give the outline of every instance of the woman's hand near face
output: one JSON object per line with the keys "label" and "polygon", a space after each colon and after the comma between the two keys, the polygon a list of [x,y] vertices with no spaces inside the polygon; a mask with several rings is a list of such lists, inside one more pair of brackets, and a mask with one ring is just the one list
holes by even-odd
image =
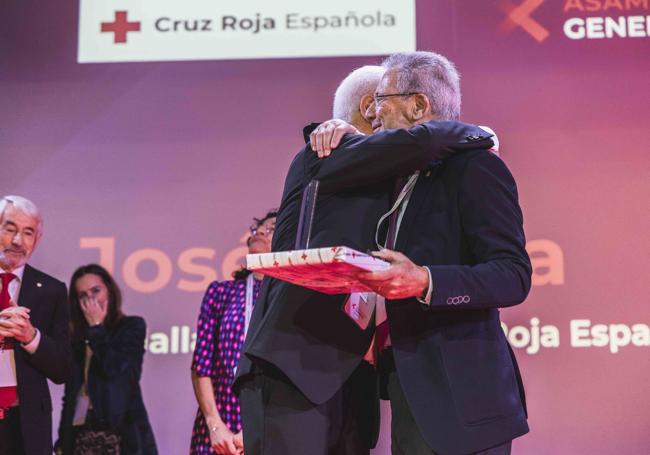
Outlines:
{"label": "woman's hand near face", "polygon": [[108,306],[106,302],[100,303],[94,295],[89,297],[85,297],[80,300],[80,307],[89,326],[94,326],[102,324],[106,318]]}

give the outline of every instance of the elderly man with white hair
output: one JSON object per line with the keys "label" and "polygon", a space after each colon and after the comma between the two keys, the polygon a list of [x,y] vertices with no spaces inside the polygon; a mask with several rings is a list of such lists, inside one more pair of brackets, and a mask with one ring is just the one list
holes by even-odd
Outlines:
{"label": "elderly man with white hair", "polygon": [[[286,306],[276,298],[278,288],[272,289],[270,297],[263,286],[252,317],[245,346],[239,364],[235,386],[240,388],[241,408],[245,453],[250,455],[269,454],[316,454],[365,455],[376,444],[379,427],[379,405],[374,368],[362,359],[372,337],[372,328],[361,330],[339,310],[338,299],[294,286],[279,299],[288,299]],[[322,191],[328,202],[320,201],[311,236],[311,242],[317,245],[325,238],[337,237],[332,245],[344,243],[361,249],[370,247],[374,235],[375,221],[389,206],[390,198],[381,185],[376,185],[366,193],[348,192],[330,187],[327,179],[322,179]],[[360,130],[370,134],[372,118],[366,117],[366,112],[372,112],[373,93],[384,72],[380,66],[364,66],[353,71],[341,82],[334,96],[333,116],[350,123]],[[303,166],[322,166],[308,145],[296,157],[290,168],[280,210],[280,247],[274,239],[274,249],[291,249],[296,238],[297,224],[303,191],[311,179],[312,172]],[[293,311],[314,306],[321,308],[306,320]],[[368,217],[350,224],[350,213],[364,213]],[[321,326],[311,336],[305,332],[305,324]],[[318,124],[311,124],[304,128],[305,140],[309,140],[309,134]],[[340,224],[347,224],[354,233],[346,235],[347,228],[339,231]],[[284,347],[273,346],[270,338],[276,338]],[[257,353],[250,355],[246,346],[252,347]],[[343,344],[354,345],[352,353]],[[329,339],[339,336],[342,344]],[[319,215],[328,212],[327,221]]]}
{"label": "elderly man with white hair", "polygon": [[[391,213],[385,247],[374,254],[392,264],[385,270],[360,274],[359,279],[381,296],[377,303],[377,326],[375,342],[382,396],[391,402],[391,449],[393,454],[504,455],[511,453],[511,440],[528,432],[524,389],[515,357],[501,329],[499,309],[522,303],[530,290],[532,266],[526,250],[522,216],[515,180],[502,160],[496,156],[497,145],[484,128],[466,135],[467,150],[442,160],[430,160],[397,186],[401,190],[395,210]],[[393,54],[384,61],[385,73],[376,90],[372,141],[380,141],[393,152],[393,165],[400,166],[407,148],[381,137],[389,132],[412,134],[453,125],[460,115],[461,100],[460,79],[454,65],[441,54],[421,52]],[[315,152],[334,155],[341,152],[334,139],[355,129],[335,123],[335,129],[323,124],[314,133],[322,147]],[[359,169],[368,169],[376,165],[365,141],[359,140],[345,151],[356,158]],[[496,153],[485,153],[486,147]]]}
{"label": "elderly man with white hair", "polygon": [[372,118],[368,117],[368,110],[374,101],[373,96],[376,87],[383,75],[386,69],[381,66],[371,65],[367,65],[354,70],[341,82],[334,95],[333,108],[333,119],[341,119],[353,125],[360,131],[366,134],[372,134]]}
{"label": "elderly man with white hair", "polygon": [[[265,279],[253,313],[238,369],[235,386],[239,387],[245,455],[334,455],[364,455],[376,444],[378,428],[377,380],[374,368],[365,360],[373,338],[375,327],[368,313],[364,319],[345,309],[348,295],[327,295],[275,279]],[[344,245],[362,251],[374,248],[377,222],[391,207],[396,178],[410,174],[433,160],[442,159],[468,147],[467,136],[487,137],[486,133],[474,126],[452,121],[437,125],[426,125],[413,131],[396,130],[366,135],[340,135],[341,146],[332,152],[330,144],[314,144],[322,135],[311,136],[310,143],[295,156],[286,178],[272,246],[274,252],[294,249],[300,224],[302,199],[305,190],[318,186],[316,209],[311,217],[310,248]],[[373,94],[385,69],[374,67],[364,67],[353,72],[343,81],[335,97],[334,116],[341,119],[321,126],[319,130],[331,131],[338,136],[337,122],[351,121],[355,131],[371,132],[374,119]],[[319,159],[313,151],[322,149],[329,147],[327,159]],[[351,147],[364,147],[360,153],[350,153]],[[479,142],[486,147],[493,145],[491,140]]]}
{"label": "elderly man with white hair", "polygon": [[36,206],[28,199],[18,196],[5,196],[0,201],[0,414],[0,455],[48,455],[52,453],[51,420],[52,405],[47,382],[47,378],[58,384],[65,382],[70,371],[71,359],[71,350],[68,338],[68,317],[67,294],[65,284],[26,264],[42,236],[43,222]]}

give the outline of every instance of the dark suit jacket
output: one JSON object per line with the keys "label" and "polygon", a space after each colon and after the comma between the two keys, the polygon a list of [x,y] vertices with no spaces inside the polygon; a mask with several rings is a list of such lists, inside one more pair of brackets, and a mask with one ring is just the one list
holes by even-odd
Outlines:
{"label": "dark suit jacket", "polygon": [[[145,408],[139,383],[142,370],[146,325],[144,319],[134,316],[124,316],[113,329],[108,330],[103,325],[87,328],[86,338],[93,352],[88,373],[88,390],[95,417],[122,435],[122,453],[129,454],[148,455],[157,453],[154,437]],[[84,342],[75,342],[73,346],[74,352],[74,364],[72,377],[66,384],[57,445],[62,448],[64,454],[72,454],[72,423],[78,395],[84,381],[85,347]]]}
{"label": "dark suit jacket", "polygon": [[58,384],[63,383],[69,375],[71,362],[71,353],[68,336],[69,324],[67,293],[65,284],[26,264],[17,304],[29,308],[31,323],[41,332],[41,339],[38,348],[34,354],[30,354],[23,350],[17,342],[15,346],[15,354],[21,429],[26,453],[30,455],[49,455],[52,451],[51,416],[52,408],[51,399],[47,383],[47,378]]}
{"label": "dark suit jacket", "polygon": [[[487,148],[493,144],[485,132],[473,126],[454,122],[433,122],[407,130],[391,130],[371,136],[346,135],[340,147],[328,158],[319,160],[308,145],[297,155],[291,165],[287,176],[273,240],[273,251],[290,250],[294,248],[303,190],[312,179],[321,181],[313,224],[310,248],[344,245],[363,251],[376,248],[374,239],[377,220],[390,208],[395,177],[407,175],[434,160],[445,158],[458,150],[474,148],[474,142],[466,138],[475,135]],[[327,295],[274,279],[265,279],[254,311],[238,369],[238,378],[251,372],[253,360],[271,363],[282,371],[312,402],[320,404],[332,397],[359,364],[369,347],[374,331],[372,324],[364,332],[341,311],[346,295]]]}
{"label": "dark suit jacket", "polygon": [[398,375],[410,408],[425,440],[437,454],[468,454],[497,445],[527,432],[525,401],[517,364],[500,325],[498,308],[518,304],[526,298],[531,284],[531,266],[525,247],[523,220],[514,179],[501,159],[491,153],[476,151],[454,156],[421,174],[410,200],[398,236],[396,249],[403,252],[416,264],[429,266],[433,282],[433,296],[429,309],[412,299],[387,302],[388,321]]}

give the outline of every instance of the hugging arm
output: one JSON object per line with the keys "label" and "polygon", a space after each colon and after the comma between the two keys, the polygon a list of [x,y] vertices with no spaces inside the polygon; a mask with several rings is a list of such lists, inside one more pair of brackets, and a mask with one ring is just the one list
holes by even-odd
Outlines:
{"label": "hugging arm", "polygon": [[312,172],[313,178],[320,181],[320,192],[333,192],[379,182],[386,179],[408,175],[424,167],[430,162],[444,159],[454,154],[465,150],[488,149],[493,145],[491,135],[476,126],[455,121],[432,121],[407,129],[386,130],[370,136],[354,135],[346,135],[337,149],[333,150],[330,156],[319,161],[315,152],[307,156],[305,164]]}

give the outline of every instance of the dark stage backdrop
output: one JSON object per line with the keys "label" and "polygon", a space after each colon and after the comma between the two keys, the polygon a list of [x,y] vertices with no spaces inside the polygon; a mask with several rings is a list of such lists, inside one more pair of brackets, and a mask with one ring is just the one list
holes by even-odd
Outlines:
{"label": "dark stage backdrop", "polygon": [[[377,57],[93,64],[77,64],[78,6],[73,1],[0,1],[0,193],[25,195],[35,201],[45,214],[45,235],[31,263],[66,282],[77,265],[99,260],[113,271],[125,294],[126,312],[145,316],[149,329],[142,386],[162,454],[186,454],[196,407],[190,383],[190,351],[202,292],[212,279],[227,279],[244,255],[246,230],[252,218],[278,205],[285,173],[294,153],[301,147],[303,123],[329,118],[333,91],[349,70],[380,61]],[[539,0],[483,1],[417,1],[417,49],[438,51],[453,60],[462,72],[463,120],[492,126],[500,134],[502,155],[517,179],[534,270],[534,286],[526,303],[501,313],[521,366],[528,396],[531,433],[515,442],[515,454],[650,454],[650,372],[648,292],[650,165],[647,146],[650,114],[650,11],[647,0]],[[53,386],[54,422],[58,425],[62,387]],[[384,418],[384,431],[378,453],[389,454],[388,418]]]}

